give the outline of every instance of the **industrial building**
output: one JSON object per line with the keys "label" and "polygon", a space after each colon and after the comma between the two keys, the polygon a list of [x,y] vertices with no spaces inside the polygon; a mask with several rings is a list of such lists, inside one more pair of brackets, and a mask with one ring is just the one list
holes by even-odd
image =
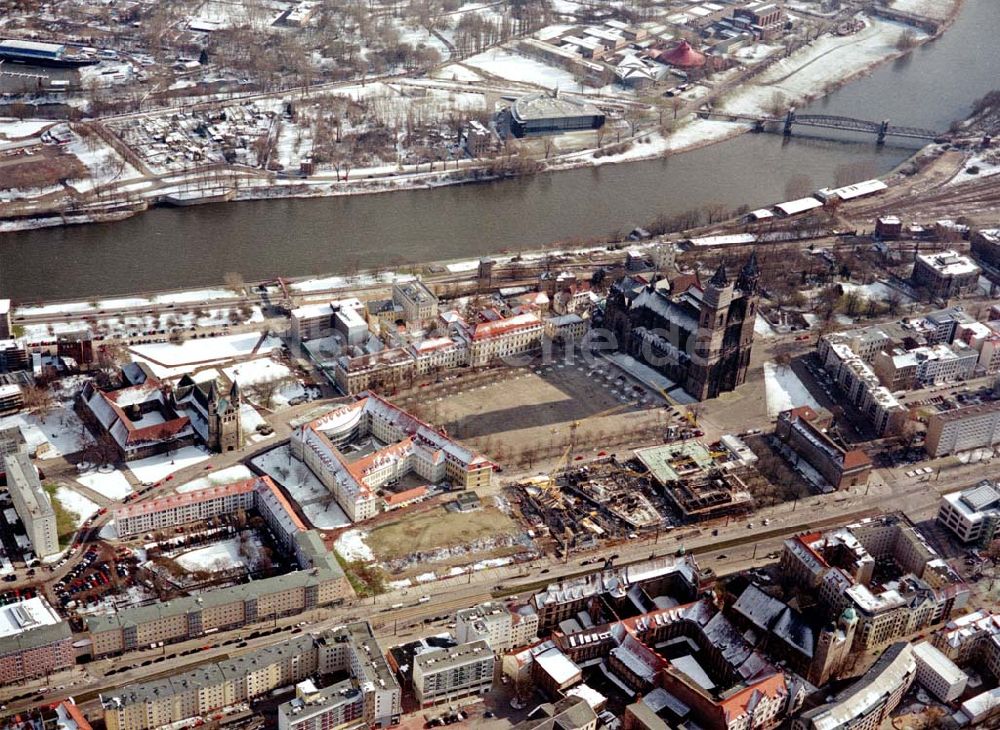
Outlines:
{"label": "industrial building", "polygon": [[0,59],[16,63],[50,67],[75,67],[96,64],[98,59],[68,52],[66,45],[62,44],[16,39],[7,39],[0,41]]}
{"label": "industrial building", "polygon": [[509,125],[512,134],[517,138],[533,135],[597,129],[604,125],[605,114],[592,104],[561,96],[554,96],[540,92],[521,97],[514,102],[509,110]]}
{"label": "industrial building", "polygon": [[24,527],[36,556],[42,558],[59,553],[59,541],[56,516],[48,497],[41,484],[36,470],[27,454],[22,452],[15,452],[4,457],[5,468],[8,490],[16,511]]}

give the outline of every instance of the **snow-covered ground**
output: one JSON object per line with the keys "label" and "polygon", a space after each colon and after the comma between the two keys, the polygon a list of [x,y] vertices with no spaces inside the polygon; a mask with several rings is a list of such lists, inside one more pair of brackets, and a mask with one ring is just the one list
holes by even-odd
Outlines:
{"label": "snow-covered ground", "polygon": [[432,72],[431,77],[444,80],[466,81],[475,82],[483,80],[481,76],[465,66],[458,64],[449,64],[438,69]]}
{"label": "snow-covered ground", "polygon": [[166,343],[157,343],[134,346],[130,349],[135,359],[147,362],[158,377],[169,377],[186,373],[195,365],[219,364],[256,354],[266,354],[282,345],[277,337],[267,337],[255,353],[254,349],[261,337],[258,333],[250,332],[219,337],[188,340],[180,344]]}
{"label": "snow-covered ground", "polygon": [[781,367],[771,362],[764,362],[765,392],[768,416],[773,418],[783,411],[793,408],[806,405],[816,409],[821,409],[820,405],[813,397],[790,367]]}
{"label": "snow-covered ground", "polygon": [[253,473],[245,466],[240,464],[210,473],[176,487],[178,493],[192,492],[210,487],[240,482],[254,477]]}
{"label": "snow-covered ground", "polygon": [[36,135],[47,127],[57,123],[53,120],[20,120],[4,118],[0,120],[0,137],[8,139],[16,139],[30,137]]}
{"label": "snow-covered ground", "polygon": [[[958,184],[983,178],[995,175],[1000,172],[1000,156],[996,151],[992,151],[981,155],[973,155],[958,173],[949,182],[949,184]],[[974,174],[969,172],[969,168],[978,169],[978,172]]]}
{"label": "snow-covered ground", "polygon": [[571,72],[507,50],[503,48],[497,48],[473,56],[463,61],[465,65],[481,69],[492,75],[513,81],[525,82],[549,88],[557,88],[565,90],[579,90],[581,85]]}
{"label": "snow-covered ground", "polygon": [[79,476],[75,481],[110,499],[116,501],[123,499],[134,490],[122,471],[114,470],[109,473],[103,473],[95,471]]}
{"label": "snow-covered ground", "polygon": [[721,107],[728,112],[756,115],[768,114],[775,103],[786,108],[823,93],[826,87],[897,54],[896,42],[906,29],[914,30],[919,41],[925,39],[927,35],[901,24],[877,19],[865,18],[866,27],[854,35],[843,37],[831,35],[824,36],[788,57],[778,61],[743,89],[734,92],[722,102]]}
{"label": "snow-covered ground", "polygon": [[106,184],[117,180],[135,178],[141,176],[138,170],[128,163],[111,147],[95,134],[86,139],[75,137],[66,147],[67,151],[76,156],[87,169],[90,175],[88,179],[71,181],[72,187],[81,193],[90,191],[97,186]]}
{"label": "snow-covered ground", "polygon": [[329,491],[304,463],[291,456],[290,447],[286,445],[267,452],[252,459],[252,464],[269,476],[278,484],[285,488],[293,499],[299,504],[307,519],[318,529],[333,529],[351,524],[350,520],[336,502]]}
{"label": "snow-covered ground", "polygon": [[770,324],[762,315],[758,313],[755,319],[754,328],[754,332],[755,336],[763,338],[769,338],[775,335],[773,328]]}
{"label": "snow-covered ground", "polygon": [[128,463],[128,468],[140,483],[155,483],[184,468],[197,464],[210,458],[208,454],[199,447],[187,446],[180,449],[174,454],[161,454]]}
{"label": "snow-covered ground", "polygon": [[240,415],[241,423],[245,437],[255,443],[274,437],[274,433],[267,435],[260,434],[256,430],[259,425],[266,424],[266,421],[250,403],[242,403],[240,410]]}
{"label": "snow-covered ground", "polygon": [[271,407],[279,407],[288,406],[288,401],[294,398],[304,397],[306,393],[303,385],[296,380],[292,371],[288,366],[267,356],[241,362],[236,365],[223,369],[225,374],[244,388],[244,392],[252,398],[252,387],[275,381],[284,381],[274,394]]}
{"label": "snow-covered ground", "polygon": [[57,406],[45,416],[44,423],[36,414],[18,413],[0,418],[0,429],[17,425],[25,438],[29,453],[35,453],[39,459],[51,459],[77,452],[84,448],[91,440],[84,426],[71,408],[64,406]]}
{"label": "snow-covered ground", "polygon": [[855,292],[866,298],[884,302],[888,299],[890,295],[898,297],[901,303],[910,303],[912,299],[896,289],[883,282],[875,282],[863,285],[850,283],[843,283],[840,285],[845,294]]}
{"label": "snow-covered ground", "polygon": [[956,0],[890,0],[890,6],[894,9],[900,11],[914,14],[936,20],[942,20],[948,17],[956,4]]}
{"label": "snow-covered ground", "polygon": [[370,562],[374,560],[374,554],[364,540],[368,533],[358,530],[347,530],[337,540],[334,545],[334,549],[344,560],[349,561],[362,560],[360,561]]}
{"label": "snow-covered ground", "polygon": [[66,512],[74,514],[76,517],[75,527],[79,527],[89,517],[98,511],[98,506],[93,502],[77,492],[65,486],[59,486],[55,492],[55,497]]}
{"label": "snow-covered ground", "polygon": [[[184,569],[192,571],[224,571],[242,567],[253,568],[253,560],[240,553],[241,543],[240,538],[231,538],[193,549],[176,556],[174,560]],[[259,549],[260,545],[254,538],[249,544],[249,549],[254,552]]]}

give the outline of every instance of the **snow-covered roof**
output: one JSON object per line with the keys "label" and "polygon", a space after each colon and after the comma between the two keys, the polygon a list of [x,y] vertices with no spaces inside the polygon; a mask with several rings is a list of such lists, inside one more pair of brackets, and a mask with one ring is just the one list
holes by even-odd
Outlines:
{"label": "snow-covered roof", "polygon": [[557,647],[553,646],[533,656],[534,660],[553,680],[556,684],[561,685],[581,676],[581,669]]}

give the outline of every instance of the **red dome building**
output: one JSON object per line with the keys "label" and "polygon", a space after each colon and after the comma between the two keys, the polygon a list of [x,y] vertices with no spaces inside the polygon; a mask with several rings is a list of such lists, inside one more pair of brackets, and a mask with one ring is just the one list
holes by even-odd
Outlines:
{"label": "red dome building", "polygon": [[705,55],[693,49],[686,40],[682,40],[677,46],[663,53],[659,56],[658,60],[663,63],[683,68],[696,68],[704,66],[706,62]]}

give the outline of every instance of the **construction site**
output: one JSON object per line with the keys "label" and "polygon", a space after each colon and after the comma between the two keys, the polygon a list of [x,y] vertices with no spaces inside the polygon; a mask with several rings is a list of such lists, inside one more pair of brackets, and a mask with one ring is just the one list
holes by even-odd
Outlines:
{"label": "construction site", "polygon": [[737,437],[728,436],[710,448],[695,440],[680,441],[636,450],[631,458],[621,460],[612,455],[550,475],[534,476],[514,488],[521,513],[539,535],[548,536],[559,551],[587,550],[607,540],[635,539],[641,534],[658,533],[681,525],[750,512],[754,507],[754,499],[746,480],[755,480],[759,477],[753,467],[754,457]]}

